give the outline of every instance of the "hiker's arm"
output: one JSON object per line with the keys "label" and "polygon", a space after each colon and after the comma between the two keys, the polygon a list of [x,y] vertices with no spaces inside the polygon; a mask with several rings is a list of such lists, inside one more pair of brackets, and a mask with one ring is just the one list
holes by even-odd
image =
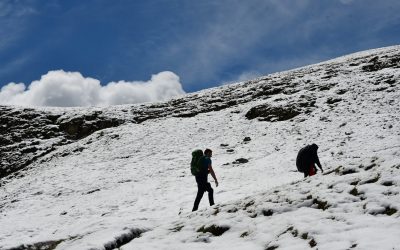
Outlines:
{"label": "hiker's arm", "polygon": [[317,165],[321,170],[323,172],[322,166],[321,166],[318,155],[316,155],[316,163]]}
{"label": "hiker's arm", "polygon": [[217,188],[218,186],[218,181],[214,171],[211,165],[209,165],[209,171],[211,175],[215,181]]}

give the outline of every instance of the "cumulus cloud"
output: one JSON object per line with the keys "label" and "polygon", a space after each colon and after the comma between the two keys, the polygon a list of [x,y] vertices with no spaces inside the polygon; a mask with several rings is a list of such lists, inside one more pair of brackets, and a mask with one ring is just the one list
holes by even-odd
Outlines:
{"label": "cumulus cloud", "polygon": [[83,76],[78,72],[66,72],[62,70],[50,71],[46,74],[42,76],[40,80],[34,81],[27,87],[24,83],[10,83],[1,88],[0,93],[0,104],[7,105],[34,106],[70,107],[83,106],[105,106],[123,104],[129,104],[160,101],[184,94],[180,80],[178,76],[172,72],[166,71],[153,75],[149,81],[135,81],[131,82],[127,81],[111,82],[104,86],[101,85],[99,80],[92,78]]}

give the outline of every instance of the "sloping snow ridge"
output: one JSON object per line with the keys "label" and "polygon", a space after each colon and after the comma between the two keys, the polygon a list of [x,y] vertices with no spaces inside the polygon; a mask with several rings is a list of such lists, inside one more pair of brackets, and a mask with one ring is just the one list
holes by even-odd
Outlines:
{"label": "sloping snow ridge", "polygon": [[[50,114],[57,116],[51,121],[36,124],[54,127],[54,136],[41,137],[42,133],[18,140],[25,147],[34,141],[37,149],[24,164],[7,157],[7,174],[0,181],[0,249],[267,249],[400,249],[400,88],[400,45],[358,53],[302,68],[270,75],[249,81],[207,90],[185,96],[163,103],[83,109],[29,109],[2,107],[4,120],[13,119],[11,113]],[[217,188],[212,181],[216,205],[209,207],[206,195],[202,199],[199,211],[191,212],[197,187],[189,168],[191,151],[198,148],[213,148],[213,165],[220,183]],[[325,172],[305,178],[296,170],[295,159],[299,149],[309,143],[319,144],[319,156]],[[11,137],[5,136],[7,143],[1,150],[6,153],[17,149]],[[80,117],[80,126],[63,130],[61,125]],[[99,126],[80,136],[82,124]],[[99,120],[105,117],[119,122],[100,126]],[[94,112],[101,113],[100,118],[86,119]],[[28,128],[22,126],[20,130],[13,132],[15,136]]]}

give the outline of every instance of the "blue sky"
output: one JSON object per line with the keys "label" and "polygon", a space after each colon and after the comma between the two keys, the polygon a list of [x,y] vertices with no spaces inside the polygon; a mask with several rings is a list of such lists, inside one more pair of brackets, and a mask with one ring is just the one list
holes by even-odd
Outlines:
{"label": "blue sky", "polygon": [[148,81],[152,75],[169,70],[177,75],[185,92],[190,92],[310,64],[361,50],[400,44],[400,0],[305,0],[301,1],[275,0],[148,0],[144,1],[126,0],[47,0],[0,0],[0,88],[12,82],[28,85],[50,71],[79,72],[82,76],[97,79],[102,86],[119,81]]}

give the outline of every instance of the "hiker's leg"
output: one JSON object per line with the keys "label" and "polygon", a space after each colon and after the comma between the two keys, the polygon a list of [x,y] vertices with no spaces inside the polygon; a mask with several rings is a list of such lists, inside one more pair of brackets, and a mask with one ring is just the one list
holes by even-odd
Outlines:
{"label": "hiker's leg", "polygon": [[198,207],[203,195],[205,191],[205,190],[199,187],[198,190],[195,200],[194,205],[192,211],[194,211],[198,210]]}
{"label": "hiker's leg", "polygon": [[214,204],[213,190],[210,183],[207,183],[207,189],[208,195],[210,206],[213,206]]}
{"label": "hiker's leg", "polygon": [[206,190],[207,189],[206,186],[207,183],[197,178],[196,177],[197,187],[198,185],[198,190],[194,204],[192,211],[196,211],[197,210],[204,193]]}

